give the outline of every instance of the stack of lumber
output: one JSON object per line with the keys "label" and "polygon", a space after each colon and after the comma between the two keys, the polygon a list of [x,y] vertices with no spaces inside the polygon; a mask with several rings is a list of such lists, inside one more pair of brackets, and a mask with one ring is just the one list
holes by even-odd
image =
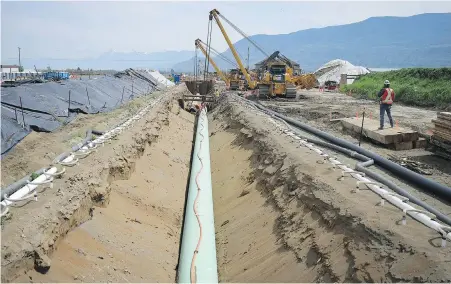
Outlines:
{"label": "stack of lumber", "polygon": [[443,141],[451,144],[451,112],[438,112],[437,115],[437,119],[433,119],[432,121],[434,124],[433,136]]}

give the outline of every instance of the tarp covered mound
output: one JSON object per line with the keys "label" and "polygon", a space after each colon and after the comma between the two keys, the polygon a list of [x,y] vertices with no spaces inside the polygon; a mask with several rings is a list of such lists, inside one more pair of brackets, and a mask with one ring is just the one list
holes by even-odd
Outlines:
{"label": "tarp covered mound", "polygon": [[[123,72],[118,73],[113,76],[102,76],[78,79],[72,79],[60,82],[50,82],[31,84],[23,84],[16,87],[1,88],[1,145],[2,155],[10,150],[32,130],[50,132],[73,119],[77,113],[87,113],[91,114],[110,111],[118,107],[122,104],[134,98],[149,94],[159,88],[157,80],[145,72],[128,69]],[[21,108],[20,99],[22,100],[23,114]],[[70,108],[69,105],[69,90],[70,92]]]}
{"label": "tarp covered mound", "polygon": [[146,70],[146,72],[152,76],[152,77],[156,79],[161,86],[162,87],[170,87],[175,86],[175,83],[167,79],[167,78],[157,71],[150,70]]}
{"label": "tarp covered mound", "polygon": [[[318,81],[320,85],[324,85],[325,81],[334,81],[340,84],[341,74],[354,75],[361,75],[366,74],[371,72],[367,68],[360,66],[355,66],[349,62],[344,60],[338,59],[330,61],[319,68],[314,74]],[[351,84],[355,79],[348,79],[347,84]]]}

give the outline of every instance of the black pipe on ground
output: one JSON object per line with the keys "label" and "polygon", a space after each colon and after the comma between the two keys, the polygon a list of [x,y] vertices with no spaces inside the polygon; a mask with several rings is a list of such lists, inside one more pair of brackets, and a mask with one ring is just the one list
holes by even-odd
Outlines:
{"label": "black pipe on ground", "polygon": [[422,207],[437,216],[437,219],[451,226],[451,218],[408,192],[395,184],[388,179],[379,174],[378,174],[366,168],[374,164],[374,160],[370,158],[360,154],[355,151],[345,148],[320,140],[308,138],[303,136],[298,132],[296,128],[290,127],[284,120],[273,115],[276,119],[280,120],[288,126],[291,130],[295,131],[297,136],[305,140],[310,143],[330,149],[345,154],[350,157],[361,161],[355,165],[355,170],[365,173],[369,177],[377,181],[386,186],[395,192],[409,199],[409,202],[413,203]]}
{"label": "black pipe on ground", "polygon": [[405,180],[413,183],[425,192],[434,194],[437,196],[442,198],[448,202],[451,202],[451,188],[426,178],[399,165],[377,154],[362,148],[347,141],[336,137],[318,129],[273,111],[264,107],[261,104],[248,101],[260,109],[276,116],[297,127],[339,146],[352,150],[373,160],[375,164],[391,172],[395,175]]}

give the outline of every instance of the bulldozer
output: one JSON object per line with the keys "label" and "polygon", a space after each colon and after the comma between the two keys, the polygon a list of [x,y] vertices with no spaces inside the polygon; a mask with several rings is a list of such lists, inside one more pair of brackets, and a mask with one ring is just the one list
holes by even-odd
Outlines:
{"label": "bulldozer", "polygon": [[248,89],[248,84],[244,74],[243,73],[240,69],[230,69],[228,79],[230,83],[230,90],[239,90],[244,91]]}
{"label": "bulldozer", "polygon": [[290,74],[289,67],[282,62],[274,62],[268,64],[264,73],[258,85],[259,93],[260,98],[277,97],[296,98],[296,86],[292,82],[292,77]]}

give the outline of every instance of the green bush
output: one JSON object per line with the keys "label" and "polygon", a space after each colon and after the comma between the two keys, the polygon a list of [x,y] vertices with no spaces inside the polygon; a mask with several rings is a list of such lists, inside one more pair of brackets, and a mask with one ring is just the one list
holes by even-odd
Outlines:
{"label": "green bush", "polygon": [[409,68],[392,71],[371,73],[363,76],[350,85],[342,86],[341,90],[344,92],[350,92],[357,97],[377,100],[377,94],[382,87],[385,80],[389,80],[395,92],[395,102],[400,102],[411,105],[430,107],[436,107],[442,109],[451,109],[451,68]]}

